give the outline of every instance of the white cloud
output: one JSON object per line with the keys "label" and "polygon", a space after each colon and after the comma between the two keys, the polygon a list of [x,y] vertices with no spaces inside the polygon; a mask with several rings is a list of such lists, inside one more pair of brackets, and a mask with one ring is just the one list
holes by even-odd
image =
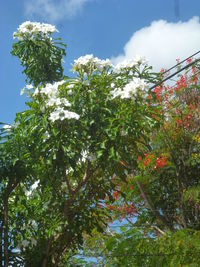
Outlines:
{"label": "white cloud", "polygon": [[116,57],[113,57],[112,60],[115,64],[121,61],[121,60],[133,58],[137,54],[144,56],[149,60],[149,64],[153,66],[155,70],[159,71],[163,67],[168,68],[175,64],[177,58],[184,59],[189,56],[200,50],[200,23],[198,17],[194,17],[186,22],[170,23],[164,20],[153,21],[150,26],[142,28],[134,33],[128,42],[124,45],[124,53]]}
{"label": "white cloud", "polygon": [[80,12],[86,2],[90,1],[88,0],[25,0],[25,12],[28,17],[32,17],[33,18],[38,17],[41,19],[45,19],[45,21],[50,21],[54,22],[60,20],[64,18],[66,19],[70,19],[75,16],[78,12]]}

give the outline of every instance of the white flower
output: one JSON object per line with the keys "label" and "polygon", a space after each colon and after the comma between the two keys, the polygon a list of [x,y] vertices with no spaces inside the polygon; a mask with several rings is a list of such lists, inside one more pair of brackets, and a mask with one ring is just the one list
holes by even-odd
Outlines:
{"label": "white flower", "polygon": [[114,88],[115,86],[115,84],[113,83],[111,83],[111,88]]}
{"label": "white flower", "polygon": [[74,59],[73,70],[76,71],[80,71],[81,69],[85,72],[91,71],[100,71],[100,72],[108,67],[112,67],[112,63],[111,62],[109,59],[103,60],[101,60],[97,57],[95,57],[91,54],[89,55],[82,56],[75,60]]}
{"label": "white flower", "polygon": [[88,157],[88,151],[85,150],[81,152],[81,157],[80,161],[82,162],[86,162],[86,161]]}
{"label": "white flower", "polygon": [[60,98],[56,98],[55,96],[51,96],[53,97],[49,98],[46,104],[47,108],[48,107],[56,105],[57,106],[61,104]]}
{"label": "white flower", "polygon": [[74,170],[71,166],[70,168],[66,170],[66,175],[67,175],[72,172],[74,172]]}
{"label": "white flower", "polygon": [[28,84],[27,86],[26,84],[26,88],[29,90],[33,89],[33,85],[32,84]]}
{"label": "white flower", "polygon": [[71,105],[68,100],[64,98],[60,98],[59,96],[59,92],[58,90],[59,86],[65,83],[65,80],[58,82],[53,83],[55,84],[49,84],[51,83],[46,84],[46,86],[41,88],[37,88],[33,94],[34,97],[40,93],[42,95],[46,95],[44,96],[48,98],[47,99],[45,98],[46,103],[46,107],[50,107],[55,105],[56,106],[63,106],[67,107],[71,106]]}
{"label": "white flower", "polygon": [[122,99],[125,98],[130,98],[135,96],[138,88],[137,79],[134,80],[130,82],[131,83],[126,84],[121,93],[121,97]]}
{"label": "white flower", "polygon": [[117,88],[112,91],[111,92],[111,96],[112,94],[113,98],[120,96],[122,99],[126,98],[130,98],[135,99],[136,96],[139,91],[141,92],[145,91],[148,87],[146,82],[142,79],[138,78],[134,78],[134,80],[133,80],[127,84],[125,86],[123,89],[119,88]]}
{"label": "white flower", "polygon": [[61,104],[62,105],[66,107],[70,107],[71,105],[68,100],[64,98],[60,98]]}
{"label": "white flower", "polygon": [[115,71],[118,72],[128,69],[130,69],[134,67],[138,67],[137,68],[142,65],[143,66],[147,65],[148,63],[148,62],[145,57],[144,57],[137,55],[132,59],[126,59],[118,63],[114,68]]}
{"label": "white flower", "polygon": [[67,88],[71,89],[76,85],[72,83],[68,85],[67,84]]}
{"label": "white flower", "polygon": [[73,94],[73,92],[70,88],[70,91],[69,89],[67,93],[69,96]]}
{"label": "white flower", "polygon": [[40,181],[38,179],[31,187],[32,190],[35,190],[37,188]]}
{"label": "white flower", "polygon": [[41,94],[47,95],[48,96],[52,96],[52,97],[57,95],[58,94],[58,90],[59,86],[63,85],[66,81],[65,80],[61,80],[63,81],[56,82],[52,84],[51,83],[47,83],[45,87],[40,88],[36,88],[35,93],[34,91],[33,96],[35,96],[40,93]]}
{"label": "white flower", "polygon": [[49,119],[53,122],[57,120],[61,120],[61,121],[65,119],[74,119],[78,120],[80,116],[77,113],[68,111],[69,110],[65,110],[61,107],[59,107],[53,111],[50,115]]}
{"label": "white flower", "polygon": [[92,63],[93,59],[94,58],[92,54],[88,55],[82,56],[75,60],[74,59],[74,63],[73,68],[76,69],[80,69],[82,67],[86,66],[90,63]]}
{"label": "white flower", "polygon": [[37,96],[35,95],[39,94],[39,90],[40,89],[36,88],[33,94],[33,96]]}
{"label": "white flower", "polygon": [[110,92],[112,96],[112,98],[117,98],[115,97],[121,96],[122,92],[121,88],[115,88],[114,90]]}
{"label": "white flower", "polygon": [[18,27],[17,32],[14,32],[13,34],[13,38],[18,38],[19,41],[23,40],[25,38],[35,39],[38,36],[40,36],[44,38],[50,38],[50,35],[55,32],[59,32],[58,31],[54,25],[43,23],[27,21],[23,23]]}
{"label": "white flower", "polygon": [[[67,81],[63,80],[62,81],[56,82],[52,84],[48,83],[45,87],[39,88],[36,89],[33,95],[33,96],[37,96],[40,92],[41,96],[44,95],[44,99],[43,97],[45,103],[44,107],[49,108],[55,107],[54,108],[54,109],[50,114],[49,118],[53,123],[57,120],[72,119],[76,119],[78,120],[80,116],[74,112],[69,111],[64,109],[64,107],[70,107],[71,105],[68,100],[59,96],[59,86],[63,85],[63,84]],[[67,87],[69,88],[69,84]]]}
{"label": "white flower", "polygon": [[87,159],[88,160],[92,162],[96,160],[97,159],[95,154],[91,153],[88,152],[90,151],[84,150],[81,152],[81,156],[79,160],[78,161],[79,166],[81,163],[85,163]]}
{"label": "white flower", "polygon": [[147,60],[144,56],[136,55],[134,59],[134,61],[135,61],[137,65],[144,65],[142,66],[148,65],[148,61]]}

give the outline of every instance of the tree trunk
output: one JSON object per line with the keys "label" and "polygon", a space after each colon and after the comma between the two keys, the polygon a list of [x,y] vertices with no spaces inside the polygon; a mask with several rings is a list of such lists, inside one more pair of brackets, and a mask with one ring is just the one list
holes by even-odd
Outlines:
{"label": "tree trunk", "polygon": [[47,266],[47,262],[49,255],[50,248],[51,246],[52,238],[50,238],[47,243],[45,254],[42,265],[42,267],[46,267]]}

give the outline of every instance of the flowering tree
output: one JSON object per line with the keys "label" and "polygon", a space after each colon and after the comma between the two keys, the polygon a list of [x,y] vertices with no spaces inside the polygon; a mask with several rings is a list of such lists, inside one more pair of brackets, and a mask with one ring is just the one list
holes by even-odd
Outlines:
{"label": "flowering tree", "polygon": [[96,257],[101,263],[107,266],[199,266],[199,249],[200,227],[199,220],[200,212],[199,199],[200,195],[199,186],[199,103],[199,69],[198,64],[195,60],[189,59],[186,65],[186,72],[178,77],[175,86],[161,84],[153,89],[146,98],[148,107],[157,107],[157,114],[152,114],[152,118],[159,123],[144,136],[141,136],[132,155],[138,161],[135,166],[125,159],[120,161],[127,174],[126,183],[120,182],[119,177],[115,178],[116,189],[113,193],[114,204],[107,195],[102,208],[108,210],[114,221],[126,219],[122,226],[120,231],[114,231],[111,223],[110,230],[106,235],[99,235],[94,231],[93,238],[85,237],[86,241],[85,250],[88,255]]}
{"label": "flowering tree", "polygon": [[101,60],[90,54],[75,60],[72,68],[75,74],[75,78],[71,78],[63,76],[62,58],[65,54],[64,46],[61,41],[52,37],[53,33],[57,31],[53,25],[28,22],[24,22],[13,35],[18,40],[13,46],[12,54],[18,56],[23,67],[29,83],[22,91],[28,95],[29,99],[27,103],[28,109],[17,114],[13,125],[4,125],[1,129],[0,163],[1,181],[1,231],[2,251],[4,266],[11,264],[21,266],[65,266],[71,257],[77,250],[82,248],[84,234],[91,234],[94,228],[103,233],[108,224],[110,216],[106,209],[102,209],[101,205],[107,195],[113,203],[117,197],[114,193],[117,181],[125,181],[127,175],[126,164],[133,169],[139,164],[135,156],[153,128],[161,122],[154,118],[160,108],[156,105],[147,105],[146,97],[149,93],[149,84],[158,80],[160,75],[151,73],[151,69],[144,58],[137,57],[132,60],[113,66],[109,60]]}

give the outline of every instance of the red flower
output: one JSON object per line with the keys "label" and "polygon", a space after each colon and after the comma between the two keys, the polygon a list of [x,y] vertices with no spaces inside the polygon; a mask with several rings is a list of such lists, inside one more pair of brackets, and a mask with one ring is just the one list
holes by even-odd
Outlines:
{"label": "red flower", "polygon": [[144,166],[146,166],[150,163],[150,159],[148,158],[146,158],[143,163]]}

